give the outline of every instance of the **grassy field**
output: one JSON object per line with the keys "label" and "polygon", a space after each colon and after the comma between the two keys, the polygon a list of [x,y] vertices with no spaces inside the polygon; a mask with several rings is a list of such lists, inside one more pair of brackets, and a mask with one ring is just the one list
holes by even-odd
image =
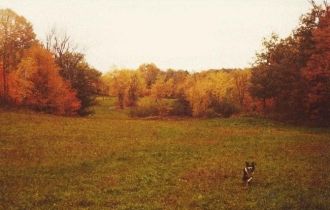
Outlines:
{"label": "grassy field", "polygon": [[[161,120],[133,119],[128,117],[127,111],[118,111],[114,109],[112,99],[99,100],[100,104],[95,107],[95,115],[84,118],[55,116],[24,111],[0,111],[0,209],[178,209],[330,209],[330,129],[322,129],[295,127],[260,119],[248,118],[216,119],[165,119]],[[256,160],[257,166],[252,185],[248,188],[244,187],[241,180],[245,160]]]}

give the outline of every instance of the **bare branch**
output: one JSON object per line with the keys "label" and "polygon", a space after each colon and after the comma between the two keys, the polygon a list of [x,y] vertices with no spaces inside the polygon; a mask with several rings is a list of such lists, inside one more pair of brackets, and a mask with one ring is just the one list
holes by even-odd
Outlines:
{"label": "bare branch", "polygon": [[46,39],[46,48],[52,52],[53,54],[54,52],[55,57],[62,57],[65,53],[70,52],[74,53],[75,52],[77,51],[77,45],[72,43],[70,36],[69,36],[65,33],[61,34],[57,31],[55,27],[51,29],[51,31],[47,34]]}

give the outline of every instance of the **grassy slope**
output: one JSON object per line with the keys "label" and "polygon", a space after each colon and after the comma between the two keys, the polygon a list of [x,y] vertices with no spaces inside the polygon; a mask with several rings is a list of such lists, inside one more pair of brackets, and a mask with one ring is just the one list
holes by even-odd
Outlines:
{"label": "grassy slope", "polygon": [[[330,204],[330,129],[310,129],[293,127],[258,119],[247,118],[198,120],[191,119],[171,120],[148,120],[130,119],[125,112],[119,112],[112,109],[110,100],[101,101],[101,105],[97,106],[95,115],[87,118],[78,118],[62,117],[24,112],[0,112],[0,209],[152,209],[327,209]],[[257,169],[252,186],[247,189],[241,183],[242,169],[246,160],[256,160]]]}

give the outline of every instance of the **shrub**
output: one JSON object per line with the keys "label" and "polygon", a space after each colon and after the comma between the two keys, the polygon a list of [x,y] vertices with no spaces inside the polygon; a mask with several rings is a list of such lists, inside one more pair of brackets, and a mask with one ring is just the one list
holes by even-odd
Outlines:
{"label": "shrub", "polygon": [[174,116],[191,116],[192,112],[191,108],[188,101],[182,98],[174,100],[173,99],[172,109],[170,114]]}
{"label": "shrub", "polygon": [[163,116],[161,117],[170,116],[182,116],[187,115],[191,113],[188,102],[178,99],[154,99],[149,97],[145,97],[138,100],[137,107],[136,107],[130,110],[130,115],[136,117]]}
{"label": "shrub", "polygon": [[131,116],[138,117],[139,117],[158,116],[159,112],[157,107],[156,100],[148,97],[145,97],[138,100],[137,107],[131,109],[130,114]]}
{"label": "shrub", "polygon": [[[239,108],[229,101],[225,99],[221,100],[223,101],[216,101],[212,102],[211,107],[211,109],[215,112],[217,116],[228,117],[229,117],[234,114],[239,112]],[[208,113],[208,116],[209,118],[212,113],[214,118],[214,115],[215,114],[209,111]]]}

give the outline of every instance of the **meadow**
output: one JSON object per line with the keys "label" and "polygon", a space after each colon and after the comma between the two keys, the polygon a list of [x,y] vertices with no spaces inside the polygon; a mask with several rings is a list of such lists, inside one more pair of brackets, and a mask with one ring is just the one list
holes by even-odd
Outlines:
{"label": "meadow", "polygon": [[[184,118],[151,119],[131,118],[128,114],[129,110],[120,111],[115,108],[113,99],[105,99],[99,98],[94,115],[86,117],[65,117],[36,113],[24,110],[0,110],[0,209],[163,209],[329,209],[330,202],[330,128],[311,128],[294,126],[258,118],[242,117],[206,119]],[[257,165],[254,179],[247,189],[241,181],[245,161],[255,161]]]}

